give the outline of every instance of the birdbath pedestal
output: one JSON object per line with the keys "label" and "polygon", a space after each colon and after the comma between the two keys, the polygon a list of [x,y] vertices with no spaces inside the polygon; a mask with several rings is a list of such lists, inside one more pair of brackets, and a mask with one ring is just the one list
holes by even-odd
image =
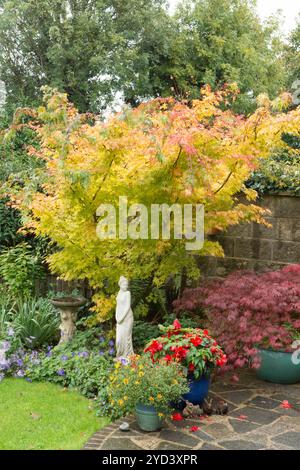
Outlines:
{"label": "birdbath pedestal", "polygon": [[86,299],[83,297],[75,297],[69,296],[50,300],[52,303],[60,312],[61,321],[60,328],[61,332],[61,336],[59,344],[65,343],[71,340],[76,330],[76,324],[78,309],[86,303]]}

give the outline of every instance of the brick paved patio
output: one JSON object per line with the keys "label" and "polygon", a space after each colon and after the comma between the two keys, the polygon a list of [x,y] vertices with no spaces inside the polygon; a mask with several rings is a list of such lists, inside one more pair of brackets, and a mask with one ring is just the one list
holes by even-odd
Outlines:
{"label": "brick paved patio", "polygon": [[[125,420],[130,423],[130,429],[127,433],[119,431],[119,425],[124,419],[115,422],[95,433],[85,445],[84,449],[113,450],[200,450],[241,449],[245,450],[284,449],[295,449],[300,450],[300,384],[294,385],[280,385],[268,383],[257,379],[253,371],[246,371],[242,376],[239,383],[231,383],[229,378],[218,379],[211,387],[210,397],[215,400],[222,399],[226,400],[229,406],[229,414],[225,416],[213,415],[202,420],[198,418],[175,422],[167,421],[159,432],[149,433],[144,432],[139,429],[134,417],[130,417]],[[281,406],[283,400],[287,400],[292,405],[292,409],[286,409]],[[194,425],[199,426],[199,430],[194,433],[189,430]]]}

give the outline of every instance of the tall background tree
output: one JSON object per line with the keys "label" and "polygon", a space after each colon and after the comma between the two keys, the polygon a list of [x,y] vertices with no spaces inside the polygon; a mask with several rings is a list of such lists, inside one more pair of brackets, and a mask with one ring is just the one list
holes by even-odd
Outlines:
{"label": "tall background tree", "polygon": [[174,15],[170,14],[165,0],[41,0],[0,0],[0,79],[4,81],[7,89],[7,103],[13,107],[26,104],[34,105],[40,101],[40,87],[46,84],[65,92],[81,111],[98,111],[111,102],[118,90],[125,102],[135,105],[147,98],[172,95],[191,98],[198,96],[199,89],[205,82],[219,88],[226,82],[236,81],[241,91],[239,102],[240,110],[247,112],[254,102],[251,97],[265,91],[275,96],[285,84],[285,74],[282,59],[282,44],[279,38],[278,22],[274,19],[266,24],[262,23],[255,11],[255,3],[251,0],[185,0],[180,3]]}
{"label": "tall background tree", "polygon": [[[291,86],[296,80],[300,80],[300,15],[298,18],[298,22],[294,30],[292,31],[288,45],[286,49],[286,58],[288,66],[289,76],[289,85]],[[298,84],[298,89],[300,88]]]}
{"label": "tall background tree", "polygon": [[[40,98],[40,86],[48,84],[65,92],[81,111],[94,111],[111,101],[115,90],[131,90],[131,83],[142,67],[147,68],[146,60],[137,53],[142,37],[147,43],[147,33],[154,35],[157,29],[155,25],[158,20],[168,20],[163,6],[166,0],[133,0],[126,2],[119,0],[13,0],[1,2],[0,29],[0,77],[6,85],[7,100],[15,105],[35,104]],[[137,85],[141,78],[136,77]]]}

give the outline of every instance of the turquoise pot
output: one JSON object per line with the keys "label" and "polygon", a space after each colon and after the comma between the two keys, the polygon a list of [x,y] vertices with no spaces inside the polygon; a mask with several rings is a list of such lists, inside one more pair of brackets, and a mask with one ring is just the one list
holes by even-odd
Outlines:
{"label": "turquoise pot", "polygon": [[159,430],[162,426],[163,420],[159,417],[157,412],[155,408],[154,407],[140,404],[139,403],[136,407],[136,414],[137,422],[140,428],[144,431],[145,431],[151,432]]}
{"label": "turquoise pot", "polygon": [[260,366],[256,372],[258,377],[266,381],[281,384],[292,384],[300,382],[300,364],[294,364],[292,360],[292,353],[263,349],[259,349],[258,352],[260,356],[261,362]]}

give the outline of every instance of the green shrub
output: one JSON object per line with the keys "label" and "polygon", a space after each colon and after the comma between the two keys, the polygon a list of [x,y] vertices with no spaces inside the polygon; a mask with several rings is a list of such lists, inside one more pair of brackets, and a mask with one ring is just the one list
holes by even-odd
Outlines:
{"label": "green shrub", "polygon": [[283,133],[282,140],[287,144],[287,148],[279,153],[275,154],[269,158],[261,160],[259,168],[253,173],[247,183],[247,186],[255,190],[260,194],[275,193],[288,191],[296,195],[300,195],[300,187],[299,183],[300,179],[300,137],[287,133]]}
{"label": "green shrub", "polygon": [[52,344],[59,339],[59,319],[57,311],[47,299],[33,299],[18,300],[15,308],[16,312],[13,324],[17,337],[19,338],[23,346],[32,349],[40,348],[46,345]]}
{"label": "green shrub", "polygon": [[26,371],[26,377],[32,380],[53,382],[65,387],[75,388],[85,396],[91,398],[96,397],[101,389],[107,387],[109,373],[113,366],[113,362],[111,358],[105,354],[101,355],[97,352],[79,351],[75,352],[71,352],[69,347],[57,347],[41,353],[37,356],[35,361],[31,361]]}
{"label": "green shrub", "polygon": [[106,412],[113,418],[117,418],[128,414],[134,412],[137,404],[141,404],[155,407],[162,417],[171,410],[170,402],[178,402],[181,396],[189,390],[185,373],[183,368],[177,363],[168,364],[165,360],[158,363],[153,363],[148,356],[143,355],[129,361],[123,360],[116,362],[114,369],[109,377],[109,383],[107,388],[108,406],[104,411],[101,406],[101,413]]}
{"label": "green shrub", "polygon": [[0,275],[8,288],[11,294],[17,297],[25,298],[33,294],[35,290],[35,283],[37,279],[43,277],[44,273],[39,256],[33,253],[31,246],[26,243],[22,243],[16,246],[4,250],[0,255]]}

